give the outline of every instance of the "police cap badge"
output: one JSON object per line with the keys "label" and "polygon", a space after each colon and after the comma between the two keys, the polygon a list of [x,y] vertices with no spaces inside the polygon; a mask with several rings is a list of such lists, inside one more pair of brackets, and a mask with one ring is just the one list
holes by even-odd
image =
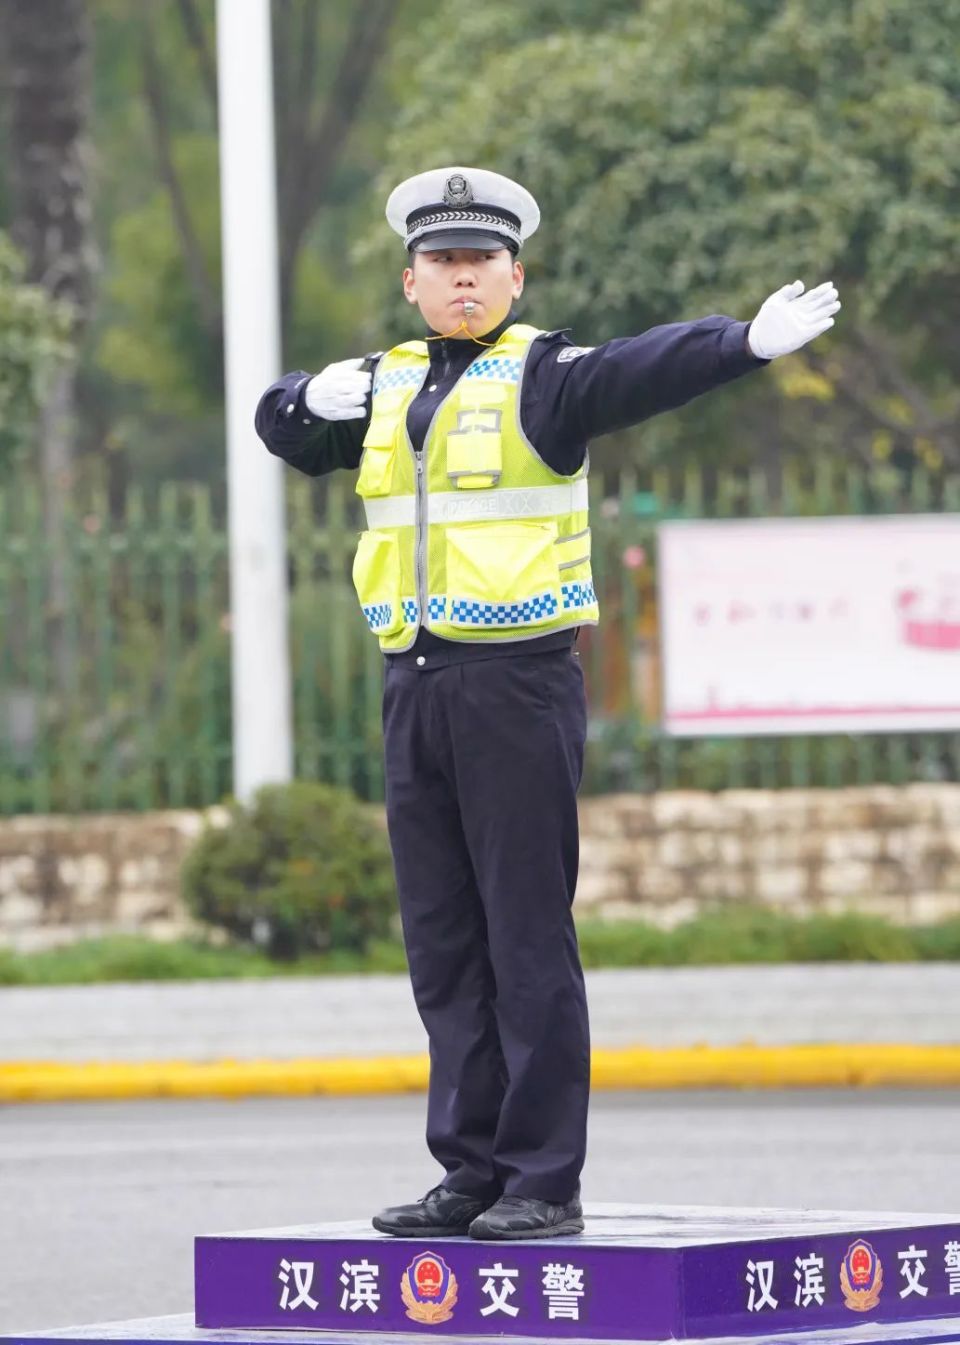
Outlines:
{"label": "police cap badge", "polygon": [[446,203],[453,206],[465,206],[472,202],[474,198],[469,182],[463,174],[457,173],[447,178],[443,193],[443,198]]}

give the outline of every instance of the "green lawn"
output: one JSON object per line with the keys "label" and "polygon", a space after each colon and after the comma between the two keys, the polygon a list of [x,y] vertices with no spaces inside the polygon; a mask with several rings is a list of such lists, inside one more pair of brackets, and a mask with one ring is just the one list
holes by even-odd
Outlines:
{"label": "green lawn", "polygon": [[[799,962],[960,960],[960,920],[924,927],[898,927],[874,917],[852,915],[820,916],[800,920],[767,911],[736,907],[702,915],[667,932],[643,923],[585,921],[578,927],[584,967],[675,966]],[[253,949],[215,946],[191,940],[165,944],[135,936],[85,941],[47,952],[20,954],[0,948],[0,986],[43,985],[128,981],[149,981],[406,971],[405,955],[399,944],[383,941],[372,946],[366,954],[342,951],[280,963]]]}

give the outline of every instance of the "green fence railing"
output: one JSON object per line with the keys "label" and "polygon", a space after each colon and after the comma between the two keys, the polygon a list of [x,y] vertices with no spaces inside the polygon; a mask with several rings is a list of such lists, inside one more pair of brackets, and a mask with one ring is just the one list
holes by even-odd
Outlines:
{"label": "green fence railing", "polygon": [[[119,502],[92,488],[72,500],[65,527],[48,536],[37,488],[19,485],[0,492],[0,813],[134,809],[204,805],[224,798],[231,786],[228,571],[225,522],[206,487],[168,483],[152,494],[133,488]],[[656,602],[656,526],[664,518],[960,511],[960,481],[882,467],[868,470],[822,459],[769,474],[689,467],[648,472],[626,471],[614,483],[591,477],[594,572],[601,605],[601,626],[582,630],[580,640],[591,710],[585,790],[824,785],[960,778],[960,735],[924,733],[697,739],[670,739],[659,730],[660,673]],[[360,516],[352,478],[340,473],[316,482],[289,474],[288,525],[297,775],[348,785],[365,798],[382,799],[381,654],[359,611],[349,577]]]}

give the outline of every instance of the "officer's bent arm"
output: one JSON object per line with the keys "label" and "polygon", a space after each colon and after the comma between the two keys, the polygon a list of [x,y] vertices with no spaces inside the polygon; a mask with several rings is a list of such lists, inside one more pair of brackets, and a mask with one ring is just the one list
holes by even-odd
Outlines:
{"label": "officer's bent arm", "polygon": [[365,417],[339,421],[327,421],[311,413],[305,406],[304,394],[311,375],[300,370],[286,375],[269,387],[259,401],[255,416],[256,432],[270,452],[309,476],[320,476],[340,468],[358,468],[362,454],[362,443],[370,418],[370,399],[368,399]]}
{"label": "officer's bent arm", "polygon": [[637,336],[611,340],[572,359],[561,360],[563,346],[538,362],[538,375],[549,385],[560,420],[581,442],[638,423],[661,412],[681,406],[701,394],[769,363],[754,356],[745,342],[750,324],[721,315],[711,315],[695,321],[656,326]]}

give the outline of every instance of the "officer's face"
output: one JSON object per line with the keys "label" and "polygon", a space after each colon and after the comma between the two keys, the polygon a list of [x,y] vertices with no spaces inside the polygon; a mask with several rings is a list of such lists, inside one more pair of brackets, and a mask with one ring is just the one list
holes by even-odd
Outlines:
{"label": "officer's face", "polygon": [[[424,319],[434,331],[466,339],[472,336],[480,337],[497,326],[509,313],[512,303],[522,293],[524,276],[523,266],[507,247],[486,251],[463,249],[418,252],[414,255],[413,266],[403,271],[404,294],[409,302],[418,306]],[[470,317],[465,316],[464,303],[468,298],[475,306]]]}

